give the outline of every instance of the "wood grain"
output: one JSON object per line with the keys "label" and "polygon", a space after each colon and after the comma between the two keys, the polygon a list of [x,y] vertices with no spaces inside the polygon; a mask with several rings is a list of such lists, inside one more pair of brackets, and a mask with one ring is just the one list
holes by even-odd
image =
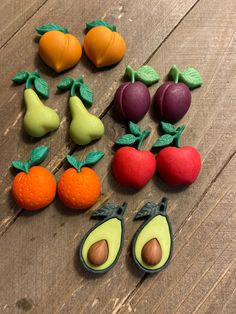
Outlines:
{"label": "wood grain", "polygon": [[35,13],[38,10],[45,4],[47,0],[25,0],[21,1],[17,0],[9,0],[7,1],[1,1],[0,6],[0,48],[7,43],[8,40],[18,32],[18,31]]}
{"label": "wood grain", "polygon": [[[108,111],[103,119],[106,129],[105,136],[98,142],[82,150],[76,150],[73,155],[81,158],[91,149],[100,149],[105,151],[105,157],[95,167],[103,182],[103,194],[100,204],[108,198],[117,203],[128,201],[129,206],[125,216],[126,228],[124,249],[116,268],[103,276],[95,277],[85,272],[78,260],[78,245],[83,235],[95,222],[89,219],[91,213],[96,207],[82,214],[76,214],[65,208],[57,201],[44,211],[31,215],[23,212],[3,235],[0,240],[0,275],[2,279],[0,283],[0,308],[7,313],[20,312],[24,309],[29,309],[34,313],[79,313],[110,313],[158,313],[190,313],[194,311],[201,313],[232,313],[235,306],[235,281],[231,279],[235,268],[235,257],[236,145],[234,130],[236,126],[234,102],[236,98],[235,89],[236,76],[234,72],[236,47],[235,36],[235,1],[228,0],[223,3],[218,1],[201,0],[184,19],[166,40],[160,48],[145,59],[158,70],[163,78],[173,63],[183,68],[190,64],[200,71],[204,79],[203,87],[194,91],[191,109],[181,122],[188,125],[183,135],[183,145],[195,145],[202,154],[203,163],[201,175],[195,184],[185,190],[168,188],[156,177],[141,191],[136,193],[118,186],[111,175],[109,166],[113,155],[112,147],[115,138],[125,133],[125,127],[116,118],[112,110]],[[171,199],[168,211],[172,223],[175,236],[173,261],[165,271],[156,276],[147,276],[137,270],[130,255],[130,244],[132,237],[141,222],[132,222],[135,213],[147,200],[159,201],[164,193]],[[157,122],[154,115],[150,112],[140,124],[142,128],[148,128],[152,130],[151,136],[145,141],[144,148],[149,149],[157,136]],[[58,156],[53,149],[49,168],[54,169],[57,179],[67,166],[62,160],[63,156],[60,144],[56,141],[59,151]],[[96,85],[103,90],[97,92],[107,105],[98,100],[99,115],[109,105],[114,90],[119,83],[119,79],[109,92],[104,78],[103,85]],[[111,72],[105,72],[107,80],[113,73],[118,78],[123,69],[120,65]],[[25,145],[18,153],[25,156],[27,150]],[[178,11],[178,6],[172,6],[170,15]],[[138,59],[133,59],[133,63],[138,64],[142,57],[138,52]],[[137,12],[129,11],[127,15],[133,13],[133,19],[138,16]],[[69,145],[64,151],[74,150],[73,146]],[[17,216],[8,215],[10,223]],[[150,90],[152,95],[158,86],[153,86]],[[143,34],[139,48],[145,39]],[[2,230],[6,231],[7,221]],[[10,208],[2,203],[2,208]],[[28,149],[34,144],[30,143]]]}
{"label": "wood grain", "polygon": [[[9,171],[10,162],[9,156],[14,159],[26,159],[31,149],[36,145],[49,145],[51,154],[45,163],[54,173],[60,165],[67,153],[74,150],[75,146],[68,136],[68,125],[70,118],[67,105],[68,94],[55,94],[58,81],[69,73],[56,75],[43,64],[37,54],[37,43],[34,39],[36,36],[35,27],[46,23],[53,18],[53,22],[66,26],[74,34],[78,34],[81,42],[83,38],[84,22],[90,20],[101,18],[105,18],[110,22],[116,24],[119,31],[125,35],[128,49],[124,60],[117,66],[108,70],[97,71],[84,56],[80,64],[70,71],[70,75],[75,77],[84,74],[86,83],[92,86],[95,94],[95,103],[91,110],[95,114],[102,115],[111,102],[115,91],[119,84],[124,72],[125,66],[128,62],[134,66],[139,66],[144,63],[197,1],[197,0],[180,1],[170,0],[167,6],[165,1],[138,1],[134,7],[131,1],[121,1],[117,3],[106,0],[101,3],[90,0],[85,2],[79,1],[48,0],[44,6],[25,25],[18,33],[16,37],[9,41],[7,46],[0,49],[0,72],[5,74],[1,87],[4,92],[1,97],[0,114],[9,118],[2,120],[0,126],[3,131],[3,137],[1,143],[1,150],[2,170],[0,181],[2,188],[0,194],[1,203],[0,222],[0,234],[16,219],[20,211],[11,200],[10,187],[14,174]],[[57,109],[62,120],[60,130],[40,140],[29,138],[22,129],[22,120],[24,109],[22,98],[23,86],[10,86],[11,77],[22,68],[32,71],[35,67],[39,69],[51,88],[51,97],[46,103],[51,107]],[[12,60],[9,56],[14,56],[17,50],[17,60]],[[139,8],[138,15],[136,7]]]}

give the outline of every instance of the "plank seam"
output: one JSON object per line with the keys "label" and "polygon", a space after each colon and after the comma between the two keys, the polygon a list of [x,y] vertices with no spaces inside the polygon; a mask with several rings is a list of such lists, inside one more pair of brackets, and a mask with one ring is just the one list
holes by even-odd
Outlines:
{"label": "plank seam", "polygon": [[227,273],[231,268],[234,264],[236,259],[235,258],[225,270],[218,280],[217,280],[209,291],[199,303],[197,307],[194,309],[193,314],[197,312],[205,302],[207,299],[213,292],[224,278]]}
{"label": "plank seam", "polygon": [[[175,314],[177,314],[179,310],[179,309],[188,298],[194,290],[198,285],[203,278],[211,271],[216,264],[217,261],[215,259],[215,261],[211,266],[210,268],[205,271],[202,275],[195,283],[191,288],[186,296],[178,305],[175,310]],[[203,299],[204,300],[205,300],[210,296],[214,289],[220,282],[226,274],[233,264],[235,260],[232,260],[234,261],[230,263],[223,273],[219,276],[217,280],[212,287],[208,292]],[[228,245],[218,258],[219,257],[227,250],[230,245]],[[199,305],[204,303],[201,299]],[[195,313],[195,309],[194,312],[192,313]],[[197,305],[196,309],[198,307]]]}
{"label": "plank seam", "polygon": [[5,46],[7,46],[8,42],[17,35],[18,32],[21,31],[21,30],[30,19],[36,14],[37,14],[37,13],[48,1],[49,0],[45,0],[37,9],[32,15],[28,17],[20,27],[21,28],[19,28],[5,41],[0,48],[0,52],[3,48],[4,49]]}
{"label": "plank seam", "polygon": [[112,314],[116,314],[119,313],[119,312],[122,307],[126,302],[128,299],[132,299],[133,294],[135,294],[135,292],[142,284],[148,275],[146,274],[144,274],[135,286],[125,298],[123,298],[123,299],[116,307],[113,311]]}
{"label": "plank seam", "polygon": [[159,45],[157,47],[154,51],[147,59],[144,63],[144,65],[148,63],[157,52],[163,44],[167,41],[174,31],[175,31],[185,18],[195,7],[199,2],[201,0],[197,0],[189,9],[183,16],[170,32],[169,32]]}

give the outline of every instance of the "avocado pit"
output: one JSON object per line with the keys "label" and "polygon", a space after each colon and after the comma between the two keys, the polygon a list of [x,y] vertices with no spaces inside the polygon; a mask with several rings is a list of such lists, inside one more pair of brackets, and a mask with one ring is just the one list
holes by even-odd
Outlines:
{"label": "avocado pit", "polygon": [[87,256],[90,263],[95,266],[99,266],[103,264],[107,261],[109,253],[108,245],[106,240],[101,240],[96,242],[89,248]]}
{"label": "avocado pit", "polygon": [[154,238],[150,240],[143,246],[142,253],[142,260],[148,265],[153,266],[158,264],[161,260],[162,256],[162,252],[161,247],[157,239],[155,238]]}

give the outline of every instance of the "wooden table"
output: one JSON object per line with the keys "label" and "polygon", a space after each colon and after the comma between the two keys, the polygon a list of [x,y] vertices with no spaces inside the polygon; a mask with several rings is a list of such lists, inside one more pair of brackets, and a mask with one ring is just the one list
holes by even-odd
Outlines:
{"label": "wooden table", "polygon": [[[0,259],[0,313],[141,313],[236,313],[235,275],[236,179],[236,87],[236,0],[152,0],[122,1],[24,0],[10,0],[0,2],[0,113],[1,118],[0,229],[1,238]],[[190,65],[198,69],[204,80],[204,86],[192,92],[193,99],[190,110],[178,125],[183,124],[187,126],[183,138],[183,144],[196,146],[202,156],[202,172],[196,183],[184,190],[168,188],[157,176],[143,189],[136,193],[117,185],[111,175],[109,166],[114,152],[112,148],[114,140],[125,132],[124,124],[117,120],[112,108],[112,101],[115,91],[122,80],[125,67],[128,63],[136,68],[146,63],[157,69],[163,81],[173,63],[182,68]],[[82,214],[73,213],[61,205],[57,200],[48,208],[38,213],[30,214],[15,206],[10,193],[12,180],[16,172],[10,170],[11,159],[26,159],[32,148],[38,145],[49,145],[51,154],[43,164],[58,177],[67,166],[65,156],[69,153],[82,158],[91,148],[105,150],[105,158],[95,167],[102,180],[103,194],[96,206]],[[83,42],[85,21],[104,19],[114,24],[126,39],[128,50],[123,61],[109,70],[99,71],[84,56],[79,64],[68,72],[57,75],[42,63],[37,53],[38,47],[35,27],[51,22],[65,26]],[[118,203],[128,201],[129,207],[125,215],[126,232],[124,249],[116,268],[101,277],[96,277],[86,273],[78,261],[78,245],[83,235],[95,223],[89,219],[91,212],[108,199]],[[170,201],[168,210],[174,233],[174,254],[172,262],[168,268],[156,276],[145,275],[136,269],[130,255],[130,241],[140,222],[133,222],[134,213],[147,201],[159,201],[163,195],[167,195]],[[31,71],[38,68],[51,87],[51,96],[47,104],[58,111],[61,119],[61,125],[58,131],[40,140],[31,139],[22,131],[22,120],[24,109],[22,98],[23,86],[15,87],[11,85],[11,77],[18,71],[24,69]],[[69,138],[68,131],[70,116],[67,104],[67,94],[56,94],[56,86],[59,80],[68,75],[76,77],[82,74],[95,93],[95,102],[90,112],[101,116],[106,128],[105,136],[99,141],[83,149],[78,149]],[[144,146],[149,149],[158,135],[158,123],[150,112],[140,123],[141,127],[151,128],[152,132]],[[152,96],[160,83],[149,88]]]}

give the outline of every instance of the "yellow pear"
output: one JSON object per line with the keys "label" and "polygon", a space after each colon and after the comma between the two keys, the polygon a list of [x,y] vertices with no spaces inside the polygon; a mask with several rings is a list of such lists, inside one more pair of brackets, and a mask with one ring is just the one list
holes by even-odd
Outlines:
{"label": "yellow pear", "polygon": [[69,104],[70,110],[72,117],[72,121],[70,125],[70,135],[72,139],[76,144],[81,145],[87,145],[92,141],[98,139],[102,137],[104,133],[104,126],[102,122],[99,118],[92,114],[90,114],[78,96],[72,96],[69,100]]}
{"label": "yellow pear", "polygon": [[24,128],[26,132],[30,135],[34,137],[41,137],[55,130],[59,127],[60,121],[56,111],[44,105],[34,90],[30,88],[26,88],[24,92],[24,99],[26,107],[26,111],[23,122]]}

